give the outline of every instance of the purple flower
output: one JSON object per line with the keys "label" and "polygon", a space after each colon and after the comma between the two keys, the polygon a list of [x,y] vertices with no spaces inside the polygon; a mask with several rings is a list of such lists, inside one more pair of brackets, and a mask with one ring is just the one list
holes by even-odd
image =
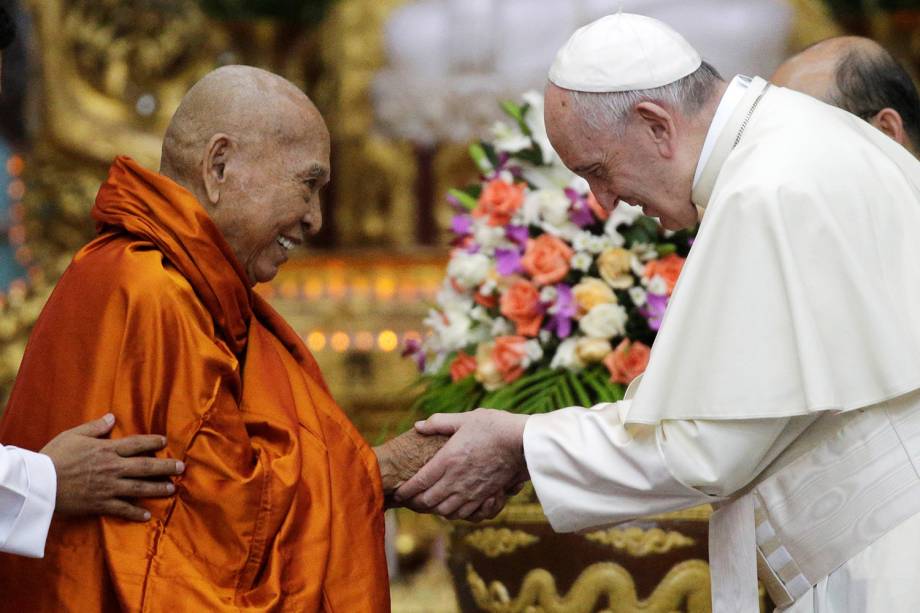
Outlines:
{"label": "purple flower", "polygon": [[451,222],[451,231],[458,236],[463,236],[471,234],[473,223],[472,215],[464,214],[460,214],[454,216]]}
{"label": "purple flower", "polygon": [[523,248],[525,248],[529,237],[528,227],[524,226],[508,226],[506,229],[506,237],[511,241]]}
{"label": "purple flower", "polygon": [[424,371],[426,362],[426,357],[420,341],[415,339],[410,338],[405,341],[402,357],[407,357],[412,356],[416,363],[417,367],[420,372]]}
{"label": "purple flower", "polygon": [[496,271],[501,275],[506,276],[522,272],[521,259],[519,251],[515,249],[495,249]]}
{"label": "purple flower", "polygon": [[665,312],[669,296],[649,293],[646,298],[646,305],[639,310],[642,315],[648,320],[648,324],[651,329],[657,332],[660,328]]}
{"label": "purple flower", "polygon": [[574,204],[570,211],[570,218],[573,223],[582,228],[589,226],[595,223],[595,217],[588,206],[586,201],[581,200]]}
{"label": "purple flower", "polygon": [[569,213],[569,217],[572,222],[582,228],[589,226],[595,223],[595,218],[587,203],[586,197],[572,188],[566,188],[564,192],[571,202],[571,207]]}
{"label": "purple flower", "polygon": [[574,302],[571,288],[567,285],[558,283],[555,287],[557,295],[555,302],[548,310],[551,316],[545,328],[546,330],[554,331],[557,337],[564,339],[570,336],[572,329],[572,319],[576,313],[576,306]]}

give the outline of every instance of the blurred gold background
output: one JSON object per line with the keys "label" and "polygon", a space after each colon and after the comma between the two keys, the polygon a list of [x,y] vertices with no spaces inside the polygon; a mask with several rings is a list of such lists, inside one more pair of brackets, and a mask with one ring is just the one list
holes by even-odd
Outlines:
{"label": "blurred gold background", "polygon": [[[464,183],[476,175],[465,154],[468,141],[486,130],[498,95],[515,94],[497,85],[518,87],[526,52],[499,49],[503,28],[525,28],[513,14],[503,21],[490,18],[502,0],[340,0],[336,1],[106,0],[35,0],[0,4],[17,17],[18,40],[3,54],[0,157],[0,394],[4,399],[12,384],[32,325],[71,255],[94,234],[88,212],[113,156],[126,153],[152,169],[158,166],[161,134],[185,90],[208,70],[228,62],[257,65],[281,74],[304,88],[325,115],[333,138],[333,180],[325,200],[323,233],[269,284],[259,288],[298,330],[317,357],[338,400],[372,441],[396,429],[404,416],[415,367],[398,355],[405,341],[422,335],[421,321],[438,289],[445,259],[450,210],[442,197],[448,186]],[[843,0],[748,0],[746,10],[768,8],[783,19],[778,54],[790,53],[836,33],[852,32],[875,37],[915,68],[920,65],[920,12],[915,1]],[[442,524],[405,513],[393,535],[395,612],[449,612],[457,609],[443,564]],[[696,20],[730,33],[736,22],[719,25],[720,0],[682,0],[676,19]],[[603,0],[573,2],[581,12],[564,14],[576,26],[606,7]],[[626,10],[669,9],[666,0],[636,0]],[[448,75],[429,52],[452,36],[445,52]],[[756,55],[758,39],[728,36],[726,44],[745,46]],[[465,84],[483,109],[471,110],[457,84]],[[542,0],[532,0],[537,13],[554,5]],[[526,0],[513,4],[526,13]]]}

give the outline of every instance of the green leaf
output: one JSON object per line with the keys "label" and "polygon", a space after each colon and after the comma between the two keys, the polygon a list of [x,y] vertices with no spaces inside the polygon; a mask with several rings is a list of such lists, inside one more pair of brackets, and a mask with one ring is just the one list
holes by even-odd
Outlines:
{"label": "green leaf", "polygon": [[469,154],[481,172],[489,172],[494,169],[494,165],[490,158],[483,143],[474,143],[469,146]]}
{"label": "green leaf", "polygon": [[459,201],[462,206],[467,209],[472,211],[477,205],[477,200],[465,191],[454,188],[450,188],[447,192]]}
{"label": "green leaf", "polygon": [[515,102],[508,100],[500,101],[500,105],[503,111],[509,116],[514,119],[519,123],[522,123],[524,115],[523,108]]}
{"label": "green leaf", "polygon": [[676,245],[668,243],[665,243],[656,245],[656,250],[660,258],[668,255],[676,253],[677,249]]}

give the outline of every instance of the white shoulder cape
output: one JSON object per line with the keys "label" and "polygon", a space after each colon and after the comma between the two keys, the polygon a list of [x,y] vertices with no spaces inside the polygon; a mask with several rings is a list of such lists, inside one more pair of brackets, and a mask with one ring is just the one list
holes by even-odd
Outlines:
{"label": "white shoulder cape", "polygon": [[669,419],[734,419],[788,417],[818,411],[845,411],[866,407],[920,388],[920,164],[904,149],[858,118],[792,91],[767,85],[756,78],[747,97],[721,134],[694,196],[695,203],[708,208],[674,293],[646,370],[628,413],[627,422],[652,424]]}

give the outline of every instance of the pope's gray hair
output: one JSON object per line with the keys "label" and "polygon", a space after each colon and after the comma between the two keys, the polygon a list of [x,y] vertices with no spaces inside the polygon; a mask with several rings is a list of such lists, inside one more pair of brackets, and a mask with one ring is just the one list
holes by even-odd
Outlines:
{"label": "pope's gray hair", "polygon": [[590,92],[570,91],[574,109],[592,130],[614,129],[621,134],[625,129],[628,118],[635,106],[644,101],[651,101],[681,112],[689,117],[695,116],[712,96],[722,78],[713,66],[704,61],[698,69],[686,76],[668,85],[650,89],[615,92]]}

